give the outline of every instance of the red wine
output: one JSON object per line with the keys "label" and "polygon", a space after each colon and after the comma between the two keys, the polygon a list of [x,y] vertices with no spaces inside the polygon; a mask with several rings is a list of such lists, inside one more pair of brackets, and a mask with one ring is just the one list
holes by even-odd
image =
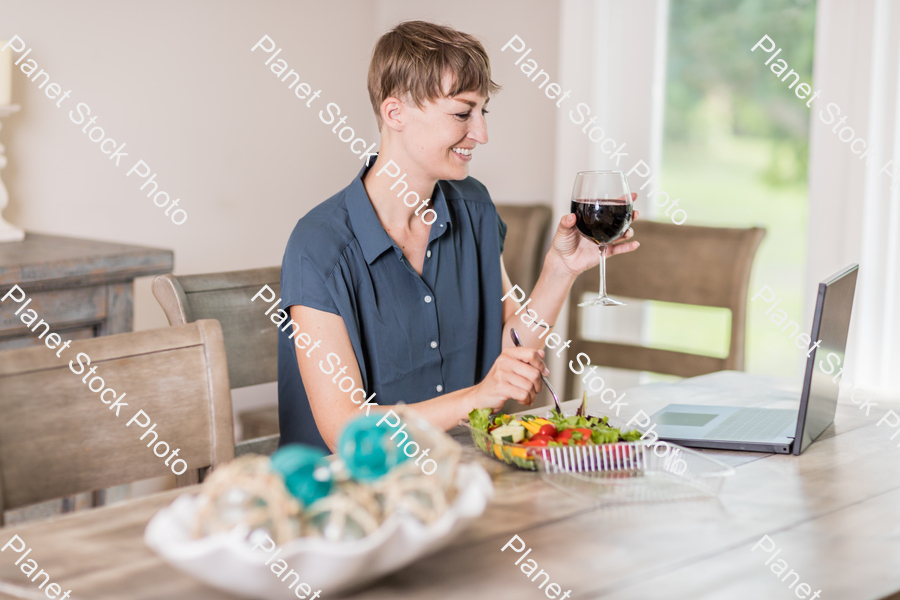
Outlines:
{"label": "red wine", "polygon": [[576,215],[576,226],[581,233],[599,245],[604,245],[614,241],[626,232],[632,221],[632,203],[617,199],[579,199],[571,202],[571,212]]}

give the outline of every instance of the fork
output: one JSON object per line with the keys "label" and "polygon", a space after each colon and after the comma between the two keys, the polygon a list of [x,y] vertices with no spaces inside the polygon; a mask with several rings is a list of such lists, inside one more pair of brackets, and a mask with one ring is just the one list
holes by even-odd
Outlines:
{"label": "fork", "polygon": [[[554,401],[556,410],[558,414],[564,417],[565,415],[563,412],[557,395],[553,389],[547,377],[541,374],[542,381],[549,391]],[[510,334],[515,346],[520,347],[522,346],[515,329],[511,327]]]}

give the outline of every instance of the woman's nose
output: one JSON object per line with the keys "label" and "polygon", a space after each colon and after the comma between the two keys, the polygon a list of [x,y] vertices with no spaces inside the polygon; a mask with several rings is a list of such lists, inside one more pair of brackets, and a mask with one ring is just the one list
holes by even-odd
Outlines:
{"label": "woman's nose", "polygon": [[483,115],[474,118],[468,134],[468,137],[481,144],[486,144],[488,141],[487,126],[486,121]]}

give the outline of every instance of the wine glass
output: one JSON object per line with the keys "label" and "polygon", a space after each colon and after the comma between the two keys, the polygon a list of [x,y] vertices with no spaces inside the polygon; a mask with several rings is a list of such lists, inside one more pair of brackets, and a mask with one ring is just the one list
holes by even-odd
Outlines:
{"label": "wine glass", "polygon": [[632,221],[633,211],[632,198],[625,175],[620,171],[587,171],[577,173],[571,201],[571,212],[576,215],[576,227],[582,235],[598,245],[600,254],[600,284],[599,296],[595,299],[578,304],[579,307],[603,306],[621,306],[626,304],[611,298],[606,294],[605,265],[605,250],[607,245],[622,236],[628,229]]}

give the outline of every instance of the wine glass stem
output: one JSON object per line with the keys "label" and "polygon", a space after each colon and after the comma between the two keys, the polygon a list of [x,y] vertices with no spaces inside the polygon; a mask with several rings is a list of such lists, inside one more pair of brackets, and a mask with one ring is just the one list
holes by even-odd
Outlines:
{"label": "wine glass stem", "polygon": [[607,298],[606,286],[605,263],[605,245],[599,245],[600,259],[599,266],[600,270],[599,281],[600,291],[599,289],[600,298]]}

